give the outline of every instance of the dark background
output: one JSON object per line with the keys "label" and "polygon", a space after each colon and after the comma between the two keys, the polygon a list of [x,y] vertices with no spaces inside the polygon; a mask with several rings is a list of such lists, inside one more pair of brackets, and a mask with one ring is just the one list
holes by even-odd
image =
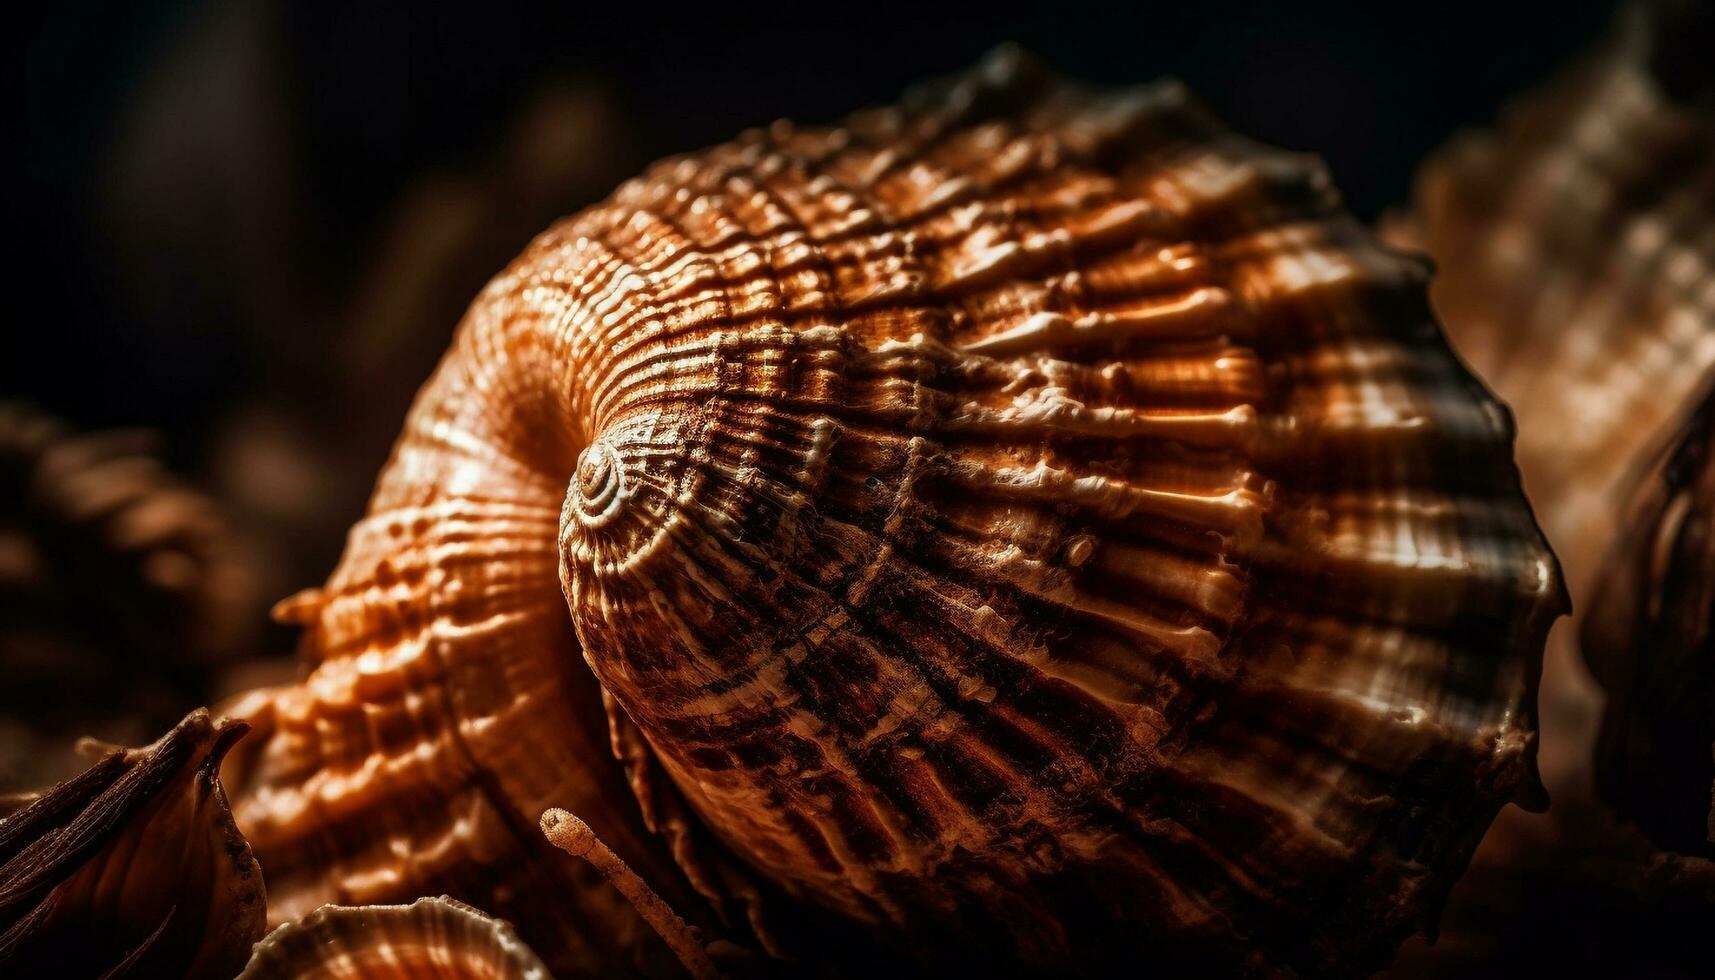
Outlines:
{"label": "dark background", "polygon": [[[704,146],[779,117],[822,123],[861,105],[891,101],[910,81],[963,68],[994,44],[1015,39],[1067,74],[1118,85],[1176,74],[1237,129],[1272,143],[1322,154],[1356,214],[1369,221],[1406,201],[1417,164],[1461,130],[1488,125],[1507,98],[1541,81],[1604,31],[1612,0],[1403,3],[1054,3],[1027,10],[979,3],[704,4],[694,13],[643,3],[529,5],[507,0],[392,5],[298,0],[72,2],[20,8],[12,63],[21,67],[25,132],[10,225],[14,304],[0,322],[0,403],[20,397],[83,428],[142,426],[156,431],[167,463],[211,496],[227,519],[246,574],[244,630],[225,652],[238,666],[133,711],[129,729],[88,708],[38,741],[8,745],[25,727],[0,728],[0,789],[39,784],[81,768],[76,760],[34,765],[84,731],[119,741],[143,742],[197,703],[289,675],[293,631],[264,625],[268,603],[327,576],[418,384],[427,376],[468,300],[537,230],[599,197],[654,158]],[[1650,974],[1645,955],[1693,963],[1707,938],[1590,853],[1596,817],[1563,801],[1549,818],[1507,809],[1446,914],[1441,945],[1408,944],[1395,973],[1402,976]],[[1649,876],[1661,869],[1633,863],[1624,873]]]}
{"label": "dark background", "polygon": [[218,497],[259,543],[269,598],[319,581],[332,565],[407,405],[478,286],[551,219],[591,202],[653,158],[706,145],[780,116],[824,122],[860,105],[889,101],[911,80],[959,69],[1001,40],[1018,40],[1066,73],[1115,84],[1178,75],[1237,128],[1271,142],[1324,155],[1353,208],[1367,220],[1406,198],[1415,164],[1458,129],[1489,123],[1503,98],[1540,79],[1597,36],[1611,16],[1610,2],[1276,3],[1056,3],[1016,10],[986,3],[703,5],[695,13],[644,3],[530,5],[504,0],[407,5],[254,0],[65,4],[30,9],[21,34],[27,132],[13,230],[18,296],[0,351],[0,398],[24,398],[83,427],[146,426],[158,431],[169,463]]}

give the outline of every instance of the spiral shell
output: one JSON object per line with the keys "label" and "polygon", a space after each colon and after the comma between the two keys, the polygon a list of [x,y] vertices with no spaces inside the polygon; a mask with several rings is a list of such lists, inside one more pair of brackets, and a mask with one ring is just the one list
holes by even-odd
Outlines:
{"label": "spiral shell", "polygon": [[170,976],[224,980],[238,969],[265,928],[265,893],[257,863],[233,822],[217,776],[221,758],[246,729],[241,723],[214,721],[200,709],[155,743],[142,749],[112,751],[82,774],[54,788],[0,821],[0,976]]}
{"label": "spiral shell", "polygon": [[442,896],[420,899],[409,905],[345,907],[325,906],[292,923],[281,925],[255,946],[255,952],[239,980],[381,980],[389,977],[461,980],[550,980],[551,975],[538,957],[520,940],[506,922],[495,920],[470,907]]}
{"label": "spiral shell", "polygon": [[[330,582],[283,609],[307,628],[308,679],[248,703],[263,738],[242,764],[239,815],[271,878],[284,866],[290,903],[316,891],[411,891],[492,869],[560,877],[575,873],[508,835],[551,805],[574,811],[657,888],[674,884],[606,788],[611,766],[589,732],[604,700],[647,825],[663,826],[692,886],[717,898],[758,877],[745,908],[779,890],[920,963],[1098,971],[1143,961],[1239,971],[1341,973],[1377,968],[1436,908],[1499,806],[1535,793],[1532,697],[1544,631],[1565,606],[1556,566],[1518,489],[1508,416],[1449,354],[1425,301],[1426,265],[1382,247],[1341,209],[1321,164],[1236,137],[1170,82],[1110,93],[1062,82],[1008,49],[968,72],[826,129],[777,124],[699,154],[667,161],[540,237],[479,296],[418,402]],[[516,918],[538,951],[576,941]]]}

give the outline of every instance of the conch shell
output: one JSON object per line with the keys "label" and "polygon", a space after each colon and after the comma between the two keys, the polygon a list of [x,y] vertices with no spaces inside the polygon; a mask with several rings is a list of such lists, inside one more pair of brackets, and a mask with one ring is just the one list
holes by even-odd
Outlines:
{"label": "conch shell", "polygon": [[1714,378],[1678,442],[1653,465],[1640,483],[1629,526],[1596,591],[1593,611],[1585,618],[1581,636],[1583,653],[1609,697],[1596,756],[1596,789],[1622,815],[1637,821],[1659,846],[1715,859],[1715,382]]}
{"label": "conch shell", "polygon": [[409,905],[345,907],[325,906],[297,921],[279,926],[257,945],[239,980],[383,980],[389,978],[456,980],[550,980],[551,975],[540,959],[519,939],[509,925],[444,896],[420,899]]}
{"label": "conch shell", "polygon": [[[1565,606],[1557,568],[1518,487],[1507,414],[1449,353],[1426,303],[1426,264],[1383,247],[1341,208],[1322,165],[1235,136],[1170,82],[1110,93],[1065,83],[1006,49],[971,71],[825,129],[779,123],[699,154],[666,161],[541,236],[479,296],[425,389],[330,582],[280,608],[305,629],[305,680],[244,702],[260,736],[233,768],[237,810],[286,913],[319,901],[447,891],[510,919],[543,956],[601,954],[589,923],[617,921],[607,890],[521,831],[552,805],[577,813],[648,881],[671,887],[641,828],[661,825],[694,886],[719,897],[756,875],[755,897],[777,890],[920,964],[1098,971],[1136,962],[1250,972],[1354,973],[1385,965],[1401,938],[1431,917],[1500,805],[1535,800],[1533,695],[1544,631]],[[599,721],[604,703],[644,815],[622,806]]]}
{"label": "conch shell", "polygon": [[242,723],[212,720],[200,709],[155,743],[142,749],[111,751],[81,775],[59,785],[0,822],[0,976],[175,976],[224,980],[239,969],[264,930],[266,901],[261,875],[251,851],[233,823],[217,776],[223,755],[246,730]]}

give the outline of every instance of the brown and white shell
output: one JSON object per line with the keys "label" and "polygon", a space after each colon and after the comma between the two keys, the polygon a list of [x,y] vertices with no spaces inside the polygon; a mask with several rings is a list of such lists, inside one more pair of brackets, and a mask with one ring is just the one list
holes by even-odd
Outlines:
{"label": "brown and white shell", "polygon": [[419,899],[408,905],[343,907],[325,906],[296,921],[279,926],[260,941],[239,980],[383,980],[389,978],[452,980],[549,980],[552,976],[539,958],[517,936],[507,923],[488,917],[477,910],[444,897]]}
{"label": "brown and white shell", "polygon": [[133,750],[114,749],[79,776],[58,785],[0,821],[0,975],[23,977],[178,977],[226,979],[239,969],[264,930],[266,901],[261,874],[249,848],[234,824],[217,776],[222,758],[246,727],[197,710],[153,745]]}
{"label": "brown and white shell", "polygon": [[1421,170],[1410,223],[1394,230],[1396,241],[1428,252],[1439,267],[1430,294],[1457,350],[1516,413],[1519,457],[1524,483],[1567,572],[1577,606],[1613,540],[1626,481],[1645,458],[1672,438],[1715,360],[1715,73],[1709,70],[1715,15],[1705,3],[1648,0],[1630,5],[1602,47],[1508,107],[1495,130],[1458,139]]}
{"label": "brown and white shell", "polygon": [[1608,696],[1596,758],[1597,791],[1623,816],[1636,821],[1660,847],[1715,859],[1715,381],[1714,377],[1678,441],[1648,470],[1638,487],[1627,528],[1594,593],[1593,608],[1584,620],[1581,636],[1583,653]]}
{"label": "brown and white shell", "polygon": [[[286,915],[312,903],[447,891],[509,918],[544,957],[576,961],[617,937],[611,891],[525,829],[550,805],[573,810],[656,887],[674,885],[642,828],[661,825],[698,890],[727,895],[735,879],[699,857],[723,853],[770,891],[860,930],[901,965],[1100,971],[1142,963],[1244,972],[1356,973],[1383,966],[1402,937],[1431,917],[1500,805],[1535,796],[1533,696],[1544,632],[1565,606],[1557,568],[1518,487],[1508,416],[1451,355],[1426,304],[1427,265],[1384,247],[1342,210],[1321,164],[1237,137],[1169,82],[1110,93],[1065,83],[1008,49],[971,71],[830,127],[770,126],[698,154],[666,161],[540,237],[479,296],[413,412],[328,585],[281,607],[305,632],[306,680],[245,702],[260,736],[234,767],[239,813]],[[644,818],[612,794],[618,775],[600,728],[604,702]],[[798,950],[804,969],[826,968],[831,948]]]}

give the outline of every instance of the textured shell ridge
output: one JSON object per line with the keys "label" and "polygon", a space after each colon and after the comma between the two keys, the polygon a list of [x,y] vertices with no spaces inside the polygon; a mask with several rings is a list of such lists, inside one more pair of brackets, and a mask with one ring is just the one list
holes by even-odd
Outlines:
{"label": "textured shell ridge", "polygon": [[[1704,688],[1687,640],[1635,609],[1616,614],[1610,599],[1679,588],[1696,577],[1682,572],[1663,577],[1638,557],[1652,519],[1635,511],[1639,486],[1668,491],[1659,465],[1683,434],[1715,372],[1715,82],[1704,54],[1715,40],[1715,17],[1707,3],[1640,0],[1623,5],[1605,37],[1555,76],[1506,104],[1492,129],[1463,135],[1425,163],[1416,181],[1411,216],[1389,229],[1392,238],[1432,253],[1441,266],[1430,293],[1457,349],[1518,415],[1517,456],[1526,489],[1563,564],[1577,616],[1551,635],[1541,689],[1544,781],[1574,807],[1589,794],[1591,752],[1597,756],[1596,790],[1619,814],[1653,811],[1656,790],[1708,765],[1696,732],[1708,728],[1694,693]],[[1690,735],[1670,751],[1659,733],[1681,727]],[[1696,496],[1680,485],[1681,502]]]}
{"label": "textured shell ridge", "polygon": [[[330,890],[313,854],[327,819],[354,829],[382,798],[466,800],[466,827],[426,823],[357,832],[332,889],[390,894],[488,867],[577,883],[578,901],[636,930],[628,909],[525,832],[548,806],[576,812],[654,887],[720,893],[745,875],[931,963],[1015,959],[1029,969],[1097,969],[1139,954],[1248,972],[1355,973],[1384,966],[1397,940],[1431,915],[1497,808],[1534,788],[1534,689],[1544,632],[1565,605],[1557,567],[1519,490],[1508,415],[1447,349],[1426,299],[1427,263],[1382,246],[1344,212],[1321,163],[1235,136],[1170,82],[1112,93],[1063,82],[1009,48],[972,70],[826,128],[779,123],[651,168],[602,203],[544,232],[480,296],[416,405],[341,565],[318,598],[296,605],[316,667],[303,683],[260,699],[238,814],[259,850],[289,857],[310,903]],[[412,834],[431,862],[399,871],[385,856]],[[612,797],[624,756],[643,817]],[[520,919],[518,928],[546,955],[540,935],[581,929]],[[700,870],[688,834],[735,872]],[[648,831],[674,826],[670,849]]]}
{"label": "textured shell ridge", "polygon": [[[1216,684],[1222,677],[1219,652],[1232,644],[1247,584],[1234,581],[1227,562],[1189,583],[1156,576],[1162,599],[1197,615],[1168,618],[1072,589],[1067,569],[1054,567],[1054,548],[1043,548],[1044,529],[989,553],[940,544],[948,531],[974,538],[1034,506],[1075,507],[1083,490],[1089,508],[1109,518],[1140,513],[1215,523],[1237,556],[1268,548],[1254,532],[1280,486],[1249,472],[1232,474],[1219,493],[1160,493],[1098,471],[1081,473],[1049,454],[1008,458],[1003,440],[1162,439],[1192,452],[1274,454],[1288,460],[1366,419],[1361,404],[1349,406],[1350,418],[1330,420],[1329,432],[1305,430],[1300,415],[1268,417],[1251,404],[1224,405],[1200,399],[1166,412],[1147,413],[1124,404],[1092,405],[1087,391],[1103,382],[1082,358],[1112,352],[1139,337],[1162,336],[1167,343],[1213,336],[1225,341],[1254,328],[1241,311],[1265,302],[1313,304],[1324,293],[1377,291],[1422,285],[1422,266],[1364,244],[1358,231],[1330,214],[1334,203],[1320,170],[1298,161],[1278,161],[1242,176],[1194,167],[1177,201],[1197,218],[1184,195],[1203,188],[1219,203],[1223,193],[1242,197],[1248,182],[1278,181],[1299,193],[1310,218],[1326,218],[1331,229],[1295,226],[1285,214],[1255,230],[1238,250],[1297,247],[1310,253],[1301,257],[1287,250],[1266,273],[1277,273],[1285,289],[1259,271],[1253,279],[1222,282],[1196,276],[1194,258],[1162,261],[1158,279],[1146,279],[1141,303],[1122,293],[1116,309],[1078,309],[1078,292],[1091,296],[1091,275],[1073,264],[1085,255],[1103,256],[1140,233],[1170,230],[1175,216],[1165,207],[1096,200],[1098,215],[1081,223],[1094,233],[1079,239],[1075,220],[1033,237],[1027,230],[1010,239],[957,223],[980,221],[997,193],[1024,172],[1009,172],[992,184],[942,172],[921,181],[928,193],[915,199],[907,186],[885,223],[911,222],[913,231],[860,244],[844,233],[860,220],[830,221],[824,233],[806,217],[804,229],[794,225],[794,192],[785,175],[799,174],[806,187],[843,169],[810,149],[794,159],[792,141],[814,137],[778,126],[760,139],[775,140],[767,152],[741,140],[736,165],[757,174],[735,181],[719,149],[710,171],[696,171],[685,159],[664,166],[668,180],[652,188],[647,177],[621,191],[624,224],[612,230],[580,228],[579,241],[605,236],[611,247],[628,248],[624,237],[641,223],[652,231],[649,246],[673,257],[666,300],[637,310],[645,325],[634,333],[669,332],[675,355],[687,359],[682,389],[673,390],[665,380],[650,388],[648,398],[702,396],[669,439],[648,440],[650,473],[641,464],[615,469],[615,479],[631,478],[659,493],[658,509],[638,500],[638,537],[602,555],[596,547],[606,543],[596,529],[565,523],[562,530],[568,589],[583,646],[599,677],[646,729],[675,781],[730,847],[757,860],[758,842],[776,837],[784,848],[808,832],[822,838],[807,846],[838,869],[808,889],[840,891],[857,878],[846,914],[904,923],[916,914],[889,894],[883,876],[864,884],[851,863],[875,861],[865,847],[901,865],[896,871],[930,875],[959,860],[960,845],[948,841],[946,852],[913,847],[911,838],[930,818],[897,800],[865,799],[842,804],[838,791],[804,802],[809,813],[832,807],[833,815],[806,815],[814,830],[755,821],[756,814],[770,811],[745,794],[730,803],[707,791],[742,752],[782,756],[779,746],[800,739],[815,743],[821,764],[855,773],[861,764],[850,749],[825,736],[826,716],[784,720],[763,739],[752,729],[719,753],[689,754],[679,747],[709,737],[712,716],[731,728],[755,724],[773,692],[796,670],[808,674],[812,662],[832,675],[825,684],[849,696],[853,686],[827,649],[832,638],[846,657],[870,660],[891,700],[867,705],[868,718],[845,719],[862,751],[896,737],[902,720],[929,714],[968,715],[955,705],[994,703],[994,679],[967,669],[983,660],[973,652],[949,650],[927,668],[885,662],[886,643],[920,647],[923,640],[866,624],[909,619],[894,612],[912,592],[927,593],[912,623],[949,617],[970,638],[989,638],[994,650],[1029,652],[1041,639],[1019,637],[1008,625],[1021,619],[1053,623],[1054,615],[1004,616],[975,587],[944,571],[953,556],[981,568],[985,576],[1027,601],[1099,622],[1103,630],[1122,630],[1179,655],[1193,680]],[[820,257],[832,268],[799,274],[802,264],[775,265],[772,275],[815,277],[800,308],[817,315],[857,308],[842,334],[832,334],[815,317],[789,316],[750,332],[734,329],[747,293],[729,284],[724,297],[683,297],[694,262],[683,255],[697,246],[716,247],[739,237],[747,244],[740,261],[766,262],[755,256],[759,237],[784,251],[808,237],[827,238]],[[668,215],[666,201],[645,194],[730,186],[740,187],[725,226],[692,224],[698,205]],[[1036,776],[1011,770],[992,748],[973,748],[958,762],[993,767],[1000,782],[1012,778],[1019,812],[1050,814],[1066,806],[1035,790]],[[1471,409],[1450,404],[1444,412],[1448,429],[1496,439],[1498,471],[1510,471],[1499,414],[1475,399]],[[847,466],[865,473],[897,488],[866,508],[861,486],[845,493],[832,482],[830,457],[844,446],[861,461]],[[1126,728],[1123,738],[1142,756],[1161,738],[1177,734],[1163,711],[1111,696],[1109,703],[1126,704],[1144,723]],[[753,604],[767,609],[758,620],[794,622],[774,645],[735,639],[768,632],[734,629],[721,618],[731,610]],[[842,281],[840,248],[868,248],[879,254],[880,280]],[[1521,596],[1558,596],[1557,575],[1545,550],[1518,589]],[[962,509],[953,498],[920,499],[930,484],[967,494],[992,494],[1009,511]],[[877,124],[887,131],[938,136],[950,127],[931,111],[922,119],[890,117]],[[1009,737],[1040,752],[1055,736],[1023,718],[1001,715]],[[625,396],[600,386],[593,431],[630,430],[615,414]],[[1462,563],[1496,577],[1506,572],[1505,554],[1432,556],[1454,569]],[[1429,594],[1395,613],[1410,622],[1446,616],[1445,597]],[[876,200],[858,213],[871,215],[893,202],[876,190],[887,171],[867,160],[851,171],[863,175]],[[895,328],[883,319],[873,297],[925,306],[910,311],[909,328]],[[981,102],[966,80],[949,89],[950,118],[971,123],[965,105]],[[943,255],[958,247],[930,241],[939,221],[952,225],[965,247],[938,265],[917,257]],[[1144,555],[1164,565],[1174,552],[1112,542],[1106,548],[1142,565]],[[1087,136],[1099,121],[1122,115],[1105,106],[1065,123],[1074,136]],[[931,382],[946,378],[953,385],[987,385],[1000,390],[988,400],[966,399]],[[703,316],[696,303],[717,307],[706,341],[694,340],[680,326]],[[965,186],[985,204],[962,220],[949,186]],[[766,481],[773,456],[808,446],[778,480]],[[596,370],[597,378],[624,377],[642,385],[654,378],[628,362],[623,370]],[[778,417],[724,411],[723,402],[748,403],[771,403]],[[1162,129],[1209,124],[1172,116],[1172,101],[1137,103],[1169,114]],[[1404,438],[1425,420],[1396,410],[1387,419]],[[1512,733],[1496,737],[1508,756],[1526,755],[1527,737]],[[683,473],[669,476],[668,446],[685,446]],[[1054,271],[1037,293],[1023,295],[1018,280]],[[933,525],[935,544],[909,550],[901,544]],[[1474,385],[1446,358],[1447,387]],[[612,358],[631,353],[597,332],[601,353]],[[826,587],[827,568],[843,563],[851,569],[833,589]],[[628,588],[634,582],[638,591],[634,608],[604,590]],[[764,315],[793,310],[790,299],[769,299]],[[1315,250],[1329,239],[1351,249],[1351,256]],[[915,146],[892,157],[906,160],[935,155]],[[1060,849],[1078,846],[1075,834],[1059,834],[1053,844]],[[639,612],[660,621],[634,627],[623,620]],[[883,420],[911,434],[892,437],[876,427]],[[928,749],[905,744],[893,754],[906,759]],[[1234,262],[1235,256],[1218,254],[1204,259],[1209,267]],[[1472,503],[1479,520],[1508,519]],[[763,595],[737,592],[754,580],[763,583]],[[1081,148],[1098,159],[1104,151],[1098,139]],[[664,414],[650,402],[649,426],[658,426]],[[1376,615],[1381,610],[1360,605],[1340,612]],[[1009,216],[1030,213],[1032,203],[1014,203]],[[987,837],[971,812],[966,830]],[[1055,155],[1062,169],[1073,152],[1061,147]],[[812,581],[798,569],[819,569],[824,581]],[[1545,629],[1547,617],[1539,615],[1526,632]],[[1070,535],[1062,533],[1070,553],[1083,554]],[[947,452],[943,441],[959,440],[960,455]],[[1130,115],[1128,125],[1141,126],[1148,112]],[[848,153],[861,139],[834,141]],[[658,657],[635,651],[648,643],[662,654]],[[631,261],[650,262],[654,254],[640,250]],[[1426,310],[1421,332],[1435,336]],[[1500,730],[1514,724],[1511,716],[1494,720]],[[644,683],[652,688],[647,697],[630,693]],[[1124,761],[1143,772],[1147,764],[1140,758]],[[712,372],[690,374],[712,358]],[[1028,367],[1016,368],[1002,359],[1027,360]],[[741,718],[731,717],[741,706],[755,711]],[[1098,768],[1082,760],[1089,781]],[[1120,125],[1105,136],[1111,140],[1127,130]],[[1196,566],[1180,560],[1177,568],[1193,572]],[[818,163],[826,169],[812,176],[807,170]],[[678,650],[661,651],[663,637]],[[806,513],[805,500],[815,500],[814,513]],[[614,447],[623,458],[630,441]],[[795,765],[789,755],[775,765]],[[1522,686],[1527,670],[1512,680]],[[995,276],[1004,267],[1012,280]],[[684,599],[666,591],[680,587]],[[941,736],[932,722],[923,728]],[[637,359],[660,356],[652,350]]]}
{"label": "textured shell ridge", "polygon": [[292,922],[281,925],[258,942],[240,980],[282,980],[397,977],[478,978],[485,980],[548,980],[552,975],[531,949],[521,942],[510,926],[458,901],[443,897],[418,899],[411,904],[349,907],[326,905]]}

